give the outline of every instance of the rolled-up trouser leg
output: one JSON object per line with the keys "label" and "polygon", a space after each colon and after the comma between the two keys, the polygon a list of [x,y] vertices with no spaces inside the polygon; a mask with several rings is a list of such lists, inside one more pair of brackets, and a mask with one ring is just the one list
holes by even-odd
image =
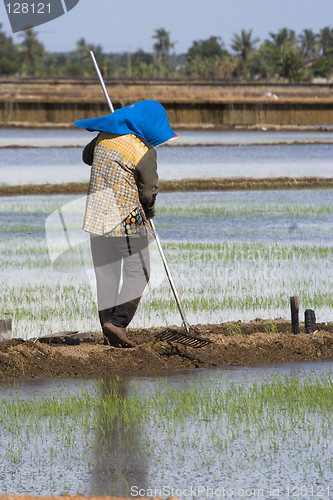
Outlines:
{"label": "rolled-up trouser leg", "polygon": [[97,301],[101,326],[107,321],[111,321],[112,311],[117,302],[118,293],[121,274],[122,259],[120,250],[116,241],[110,241],[114,239],[101,236],[91,236],[90,240],[91,244],[91,249],[96,279],[97,291]]}
{"label": "rolled-up trouser leg", "polygon": [[[102,326],[107,321],[111,321],[115,326],[126,327],[132,319],[136,311],[145,287],[149,280],[150,265],[149,256],[148,242],[146,238],[138,237],[115,237],[91,236],[91,247],[97,286],[97,297],[100,321]],[[122,285],[120,293],[119,287],[122,269]]]}
{"label": "rolled-up trouser leg", "polygon": [[126,255],[123,259],[122,280],[122,287],[117,299],[117,303],[112,312],[112,323],[121,327],[127,327],[130,322],[133,318],[138,306],[145,288],[149,280],[150,270],[150,261],[148,243],[146,238],[134,238],[127,237],[126,240],[127,250]]}

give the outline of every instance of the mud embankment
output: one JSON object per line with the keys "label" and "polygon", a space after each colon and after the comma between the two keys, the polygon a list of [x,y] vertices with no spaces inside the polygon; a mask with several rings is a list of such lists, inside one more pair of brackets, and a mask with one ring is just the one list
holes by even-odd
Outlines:
{"label": "mud embankment", "polygon": [[[327,127],[333,123],[333,101],[330,85],[284,85],[280,83],[272,84],[246,84],[218,82],[209,83],[197,82],[186,83],[178,82],[127,82],[107,81],[114,107],[118,108],[136,101],[147,99],[158,99],[165,107],[172,126],[176,128],[224,129],[243,128],[310,128],[318,126]],[[76,120],[105,114],[109,112],[102,90],[96,80],[68,81],[57,80],[51,81],[25,81],[14,82],[6,81],[0,82],[0,127],[22,126],[27,127],[69,127]]]}
{"label": "mud embankment", "polygon": [[[333,188],[333,178],[313,177],[304,177],[292,178],[288,177],[268,178],[236,178],[185,179],[175,180],[159,180],[159,192],[177,192],[210,191],[251,190],[298,189]],[[0,196],[36,195],[55,194],[86,194],[88,189],[88,183],[79,183],[47,184],[37,184],[0,186]]]}
{"label": "mud embankment", "polygon": [[[274,320],[257,320],[247,323],[235,322],[219,324],[195,325],[195,334],[198,338],[211,340],[209,344],[199,348],[186,345],[176,340],[158,340],[157,335],[163,331],[165,327],[145,329],[129,329],[129,335],[139,345],[135,348],[117,348],[103,345],[102,333],[98,332],[89,335],[90,340],[76,345],[67,345],[61,337],[50,343],[43,343],[37,339],[8,341],[0,344],[0,380],[48,377],[105,377],[116,374],[123,375],[155,375],[171,369],[185,369],[208,368],[235,365],[242,366],[269,363],[323,361],[333,360],[333,323],[319,323],[314,333],[306,333],[303,324],[300,325],[300,334],[296,335],[292,334],[290,321],[280,319]],[[178,326],[173,329],[184,333]]]}

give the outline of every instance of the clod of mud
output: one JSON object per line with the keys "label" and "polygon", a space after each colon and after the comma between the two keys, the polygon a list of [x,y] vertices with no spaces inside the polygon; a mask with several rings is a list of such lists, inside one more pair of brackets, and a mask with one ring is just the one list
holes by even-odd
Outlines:
{"label": "clod of mud", "polygon": [[35,339],[42,343],[55,344],[78,345],[82,342],[96,342],[95,336],[93,332],[88,332],[68,331],[64,331],[42,336],[37,339]]}
{"label": "clod of mud", "polygon": [[[0,343],[0,380],[46,377],[106,377],[111,374],[137,375],[163,373],[164,370],[191,368],[202,368],[235,365],[241,366],[277,362],[324,361],[333,360],[333,323],[318,323],[316,332],[306,333],[304,324],[300,323],[300,335],[291,334],[291,322],[282,319],[270,320],[257,319],[247,323],[233,322],[210,325],[195,325],[200,337],[209,339],[211,343],[200,348],[195,348],[175,341],[159,340],[157,337],[165,328],[137,329],[130,329],[129,333],[138,346],[132,349],[126,349],[104,346],[102,332],[97,332],[86,334],[90,339],[77,345],[70,345],[64,341],[60,343],[43,343],[35,339],[25,341],[17,339]],[[172,326],[173,330],[184,331],[178,327]]]}

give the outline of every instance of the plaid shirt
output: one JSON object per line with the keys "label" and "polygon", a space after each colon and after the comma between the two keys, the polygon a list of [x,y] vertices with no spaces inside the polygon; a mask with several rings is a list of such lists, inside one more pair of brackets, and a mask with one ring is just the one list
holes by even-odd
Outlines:
{"label": "plaid shirt", "polygon": [[[140,164],[144,166],[144,157],[153,154],[153,160],[157,157],[153,147],[135,135],[131,134],[116,137],[111,134],[103,132],[99,134],[94,144],[93,160],[84,223],[84,230],[96,235],[113,236],[119,236],[147,234],[149,227],[145,213],[148,209],[153,207],[157,191],[157,172],[154,176],[154,169],[147,174],[148,168],[140,168]],[[148,185],[148,193],[145,184],[145,180]]]}

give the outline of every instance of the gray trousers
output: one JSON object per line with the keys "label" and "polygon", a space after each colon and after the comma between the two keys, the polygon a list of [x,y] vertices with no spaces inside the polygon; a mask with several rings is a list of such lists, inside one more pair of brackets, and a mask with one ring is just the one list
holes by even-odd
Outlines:
{"label": "gray trousers", "polygon": [[90,241],[97,286],[97,298],[100,322],[102,326],[107,320],[119,327],[127,327],[135,314],[144,290],[149,280],[150,264],[148,241],[146,237],[115,237],[91,236]]}

